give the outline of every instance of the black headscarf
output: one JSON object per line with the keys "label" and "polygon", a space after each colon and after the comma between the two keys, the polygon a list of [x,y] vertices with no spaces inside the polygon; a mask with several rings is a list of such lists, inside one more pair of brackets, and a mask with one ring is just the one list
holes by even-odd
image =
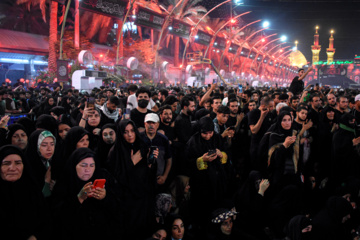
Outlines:
{"label": "black headscarf", "polygon": [[0,201],[0,205],[3,206],[1,211],[0,219],[3,229],[7,229],[1,233],[1,239],[27,239],[32,235],[36,236],[39,239],[44,236],[44,231],[47,231],[48,227],[46,223],[49,219],[45,217],[45,203],[42,194],[33,178],[28,165],[24,158],[22,150],[16,146],[10,145],[6,145],[0,148],[0,162],[7,156],[13,154],[20,156],[23,161],[23,171],[20,179],[14,182],[9,182],[0,178],[0,190],[2,194]]}
{"label": "black headscarf", "polygon": [[36,125],[35,125],[37,129],[44,129],[49,131],[55,136],[57,136],[57,123],[55,119],[55,118],[50,115],[42,114],[36,121]]}
{"label": "black headscarf", "polygon": [[[124,209],[122,216],[125,226],[125,238],[144,239],[151,224],[150,219],[154,222],[154,201],[155,173],[148,168],[147,159],[148,148],[142,140],[134,122],[127,120],[123,120],[118,123],[117,130],[117,137],[114,145],[110,151],[108,160],[106,164],[106,168],[115,178],[120,186],[121,192],[121,205]],[[133,144],[128,143],[124,138],[125,128],[131,124],[135,132],[136,138]],[[131,158],[131,152],[135,153],[140,150],[142,158],[135,166]]]}
{"label": "black headscarf", "polygon": [[76,148],[77,143],[86,135],[88,135],[90,141],[90,135],[88,131],[81,127],[77,126],[73,127],[68,131],[68,132],[65,138],[65,144],[64,155],[64,159],[68,159],[72,153],[73,153]]}
{"label": "black headscarf", "polygon": [[[40,114],[50,114],[50,109],[51,109],[56,106],[55,98],[52,96],[47,96],[45,100],[41,103],[40,112]],[[50,99],[53,99],[54,101],[53,105],[50,105],[49,102]]]}
{"label": "black headscarf", "polygon": [[51,108],[49,112],[51,113],[51,112],[55,114],[57,116],[61,116],[59,115],[65,114],[65,110],[64,107],[60,106],[55,106]]}
{"label": "black headscarf", "polygon": [[[146,180],[148,168],[147,167],[147,155],[148,149],[142,139],[133,121],[129,120],[121,120],[117,128],[117,138],[115,144],[111,150],[107,164],[107,168],[119,182],[119,184],[123,185],[130,190],[132,194],[142,196],[146,194],[146,190],[145,188],[147,185]],[[124,138],[125,129],[130,123],[133,127],[135,132],[136,138],[133,144],[128,143]],[[131,158],[131,149],[134,155],[139,149],[141,153],[142,159],[135,167]],[[136,168],[139,174],[134,174],[133,172]]]}
{"label": "black headscarf", "polygon": [[[98,168],[95,162],[95,169],[93,174],[89,180],[85,181],[81,180],[78,176],[76,169],[77,164],[86,158],[95,158],[95,154],[90,148],[77,148],[71,155],[67,161],[64,174],[55,185],[53,192],[54,219],[55,220],[60,232],[70,239],[98,239],[102,238],[109,239],[114,239],[114,232],[117,232],[121,226],[118,221],[119,212],[118,209],[120,205],[116,203],[114,191],[117,189],[111,176],[106,170]],[[77,196],[86,183],[90,182],[94,183],[96,179],[106,179],[106,196],[103,200],[98,200],[94,198],[88,198],[80,205]],[[95,230],[93,226],[97,226]]]}
{"label": "black headscarf", "polygon": [[8,131],[6,139],[7,139],[7,144],[12,144],[12,137],[16,131],[21,130],[23,130],[26,134],[26,129],[21,124],[15,123],[16,124],[12,124],[8,126]]}
{"label": "black headscarf", "polygon": [[[105,142],[104,141],[102,135],[104,130],[108,128],[113,129],[115,132],[116,134],[116,125],[114,124],[105,124],[102,128],[100,134],[98,144],[97,146],[96,157],[101,166],[104,166],[105,162],[106,163],[108,156],[110,150],[114,144],[109,144]],[[116,142],[116,139],[115,140]]]}
{"label": "black headscarf", "polygon": [[[77,195],[85,184],[89,182],[93,182],[95,176],[95,172],[94,173],[92,177],[87,181],[84,181],[79,178],[76,171],[76,165],[81,161],[86,158],[93,158],[95,162],[95,152],[88,148],[77,148],[71,155],[68,160],[67,165],[65,171],[65,178],[70,189],[69,193],[73,195]],[[98,171],[97,170],[95,167],[95,171]]]}
{"label": "black headscarf", "polygon": [[200,110],[196,111],[195,115],[195,119],[198,120],[199,120],[205,116],[211,113],[210,112],[210,111],[205,108],[201,108],[203,109],[198,109]]}
{"label": "black headscarf", "polygon": [[34,121],[33,122],[30,118],[26,117],[21,117],[23,118],[19,118],[16,123],[20,124],[25,127],[27,135],[28,136],[30,136],[36,129]]}
{"label": "black headscarf", "polygon": [[302,230],[308,226],[312,224],[310,219],[302,215],[297,215],[292,218],[286,228],[286,235],[289,239],[294,240],[301,240],[303,239],[302,236],[303,235]]}
{"label": "black headscarf", "polygon": [[281,125],[282,121],[285,116],[289,116],[292,117],[290,112],[284,111],[280,113],[279,112],[275,126],[270,136],[269,142],[269,146],[270,148],[275,145],[279,143],[281,143],[285,141],[286,137],[291,136],[292,136],[293,132],[292,127],[288,130],[283,129],[283,128]]}

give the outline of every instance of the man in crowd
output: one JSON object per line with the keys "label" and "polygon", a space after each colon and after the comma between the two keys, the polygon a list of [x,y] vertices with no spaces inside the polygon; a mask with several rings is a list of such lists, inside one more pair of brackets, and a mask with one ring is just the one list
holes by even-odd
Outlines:
{"label": "man in crowd", "polygon": [[166,89],[163,89],[159,90],[158,97],[158,101],[159,99],[160,103],[164,102],[169,93],[168,92]]}
{"label": "man in crowd", "polygon": [[226,129],[227,128],[226,123],[228,120],[230,113],[230,109],[226,106],[221,105],[221,106],[218,107],[217,112],[216,118],[212,121],[214,121],[214,129],[215,133],[219,134],[223,134],[223,133]]}
{"label": "man in crowd", "polygon": [[174,140],[175,140],[175,133],[174,126],[172,126],[172,120],[173,116],[172,109],[170,105],[165,105],[161,107],[160,107],[159,111],[160,119],[159,132],[168,137],[171,145]]}
{"label": "man in crowd", "polygon": [[299,95],[304,89],[304,82],[302,81],[312,69],[312,67],[309,67],[307,71],[305,73],[304,69],[299,69],[298,72],[298,76],[295,77],[292,81],[290,85],[289,90],[290,91],[295,95]]}
{"label": "man in crowd", "polygon": [[215,95],[215,96],[211,98],[211,103],[210,101],[212,112],[211,110],[210,116],[212,119],[216,118],[217,114],[217,111],[219,107],[221,104],[221,99],[220,95]]}
{"label": "man in crowd", "polygon": [[136,94],[137,106],[135,109],[131,110],[130,115],[131,120],[134,121],[135,125],[138,127],[139,131],[144,131],[144,121],[146,114],[151,113],[152,113],[152,111],[148,109],[147,108],[147,107],[149,103],[150,96],[150,92],[147,88],[143,87],[142,87],[137,90]]}
{"label": "man in crowd", "polygon": [[[156,176],[157,176],[157,185],[163,185],[166,181],[168,177],[171,167],[172,163],[171,152],[168,138],[161,133],[157,132],[159,125],[160,120],[157,114],[153,113],[148,113],[145,117],[144,126],[145,124],[145,131],[140,134],[145,143],[149,148],[151,147],[156,148],[159,153],[158,154],[156,159],[151,159],[151,155],[149,160],[155,160],[157,164]],[[150,155],[152,154],[150,151]]]}
{"label": "man in crowd", "polygon": [[263,136],[270,126],[271,126],[272,122],[272,117],[270,113],[269,115],[269,110],[268,108],[270,99],[268,98],[270,97],[264,97],[260,102],[260,107],[250,112],[248,117],[249,121],[248,123],[252,134],[251,139],[250,155],[252,161],[256,161],[257,156],[257,152],[258,146]]}
{"label": "man in crowd", "polygon": [[236,125],[237,117],[239,110],[238,102],[236,98],[233,98],[229,100],[227,104],[230,110],[230,114],[227,123],[226,121],[226,126],[234,126]]}
{"label": "man in crowd", "polygon": [[108,98],[109,100],[103,104],[100,108],[102,116],[101,117],[105,123],[112,123],[116,122],[119,117],[122,113],[120,108],[117,108],[117,107],[120,103],[120,102],[119,98],[115,96],[112,96]]}

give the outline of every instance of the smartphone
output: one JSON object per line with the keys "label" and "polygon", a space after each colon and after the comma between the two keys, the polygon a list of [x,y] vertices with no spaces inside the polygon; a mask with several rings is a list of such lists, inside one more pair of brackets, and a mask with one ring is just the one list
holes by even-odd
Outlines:
{"label": "smartphone", "polygon": [[239,84],[239,93],[242,93],[243,92],[243,88],[242,85]]}
{"label": "smartphone", "polygon": [[208,151],[208,156],[210,156],[214,154],[216,154],[216,149],[212,149]]}
{"label": "smartphone", "polygon": [[154,156],[154,151],[159,147],[155,146],[151,146],[150,149],[150,153],[148,159],[148,164],[154,164],[156,159],[155,154]]}
{"label": "smartphone", "polygon": [[106,179],[96,179],[93,184],[92,190],[93,189],[100,188],[104,188],[106,181]]}
{"label": "smartphone", "polygon": [[93,97],[89,97],[87,101],[87,107],[90,108],[95,108],[95,98]]}

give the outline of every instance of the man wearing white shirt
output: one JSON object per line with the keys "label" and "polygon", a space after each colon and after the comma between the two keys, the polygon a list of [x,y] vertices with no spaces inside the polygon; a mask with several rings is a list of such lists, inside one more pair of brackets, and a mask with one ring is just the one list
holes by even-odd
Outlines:
{"label": "man wearing white shirt", "polygon": [[[129,95],[129,96],[127,100],[127,104],[126,108],[129,108],[130,110],[134,109],[138,107],[137,99],[135,94],[138,88],[136,85],[131,85],[128,87]],[[158,110],[158,108],[154,101],[151,98],[148,105],[147,104],[147,109],[151,110],[155,112],[159,111]]]}

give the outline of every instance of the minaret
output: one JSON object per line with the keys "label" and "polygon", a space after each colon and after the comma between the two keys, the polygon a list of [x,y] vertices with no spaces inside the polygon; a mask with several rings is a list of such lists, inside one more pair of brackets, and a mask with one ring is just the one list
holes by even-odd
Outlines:
{"label": "minaret", "polygon": [[330,31],[331,35],[329,39],[329,48],[327,48],[327,52],[326,52],[328,57],[327,60],[328,64],[334,61],[335,48],[334,47],[334,40],[333,35],[334,31],[332,30]]}
{"label": "minaret", "polygon": [[317,25],[316,28],[316,32],[314,36],[314,45],[311,46],[312,52],[313,53],[312,60],[313,65],[314,63],[319,61],[319,54],[321,50],[321,45],[319,45],[319,36],[318,31],[319,27]]}

